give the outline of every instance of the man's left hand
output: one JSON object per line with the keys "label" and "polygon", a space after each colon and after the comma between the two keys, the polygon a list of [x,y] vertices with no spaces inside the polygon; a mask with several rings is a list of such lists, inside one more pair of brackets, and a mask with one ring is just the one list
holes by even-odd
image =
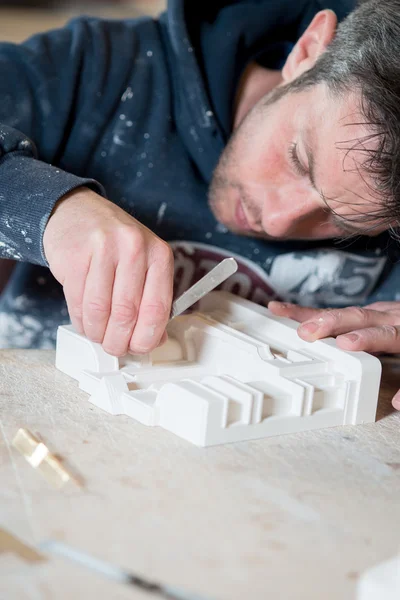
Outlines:
{"label": "man's left hand", "polygon": [[[383,353],[400,353],[400,302],[377,302],[364,307],[355,306],[335,309],[316,309],[308,307],[303,307],[292,304],[273,301],[267,305],[273,314],[293,319],[301,323],[298,329],[299,336],[304,340],[309,342],[328,337],[337,337],[337,346],[346,351],[364,351],[376,354]],[[400,411],[400,389],[392,400],[393,407]]]}

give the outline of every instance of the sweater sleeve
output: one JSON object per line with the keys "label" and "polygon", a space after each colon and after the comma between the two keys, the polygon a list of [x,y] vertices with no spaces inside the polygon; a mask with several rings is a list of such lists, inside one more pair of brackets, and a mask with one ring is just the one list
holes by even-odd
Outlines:
{"label": "sweater sleeve", "polygon": [[20,45],[0,43],[0,257],[47,265],[43,247],[43,235],[47,222],[55,204],[66,194],[79,187],[87,186],[104,196],[103,187],[96,181],[67,172],[58,166],[63,147],[68,143],[68,132],[73,125],[78,96],[82,93],[81,86],[88,44],[83,24],[77,21],[62,29],[35,36]]}

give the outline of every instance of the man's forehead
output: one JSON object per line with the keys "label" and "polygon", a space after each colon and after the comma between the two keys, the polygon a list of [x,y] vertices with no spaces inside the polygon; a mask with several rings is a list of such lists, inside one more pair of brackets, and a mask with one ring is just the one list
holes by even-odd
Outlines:
{"label": "man's forehead", "polygon": [[323,192],[326,197],[349,198],[349,194],[353,195],[352,202],[359,203],[373,200],[377,201],[372,192],[372,183],[365,169],[365,162],[370,156],[376,147],[377,141],[361,112],[359,99],[356,94],[336,97],[329,93],[324,111],[317,113],[315,122],[310,121],[306,128],[305,139],[314,159],[315,177],[317,185]]}
{"label": "man's forehead", "polygon": [[367,143],[372,150],[372,145],[368,140],[371,136],[371,128],[366,121],[361,109],[361,101],[358,95],[354,93],[349,93],[344,95],[331,92],[324,86],[311,111],[315,115],[314,119],[307,117],[306,128],[311,143],[317,147],[325,145],[329,148],[335,148],[339,150],[345,155],[351,150],[364,149]]}

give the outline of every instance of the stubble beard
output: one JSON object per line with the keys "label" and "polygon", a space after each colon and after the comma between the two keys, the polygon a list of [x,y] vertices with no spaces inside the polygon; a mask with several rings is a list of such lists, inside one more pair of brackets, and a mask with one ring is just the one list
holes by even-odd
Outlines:
{"label": "stubble beard", "polygon": [[[290,84],[288,84],[274,89],[252,108],[233,133],[221,155],[213,174],[209,189],[208,198],[208,203],[213,214],[219,222],[223,222],[223,207],[226,201],[224,194],[230,189],[237,190],[240,196],[241,201],[256,222],[261,222],[261,210],[255,201],[249,195],[246,191],[249,182],[242,182],[234,178],[234,173],[238,171],[238,161],[237,157],[240,157],[240,140],[242,136],[246,136],[246,130],[250,129],[249,124],[251,119],[258,111],[264,120],[268,114],[270,107],[275,104],[290,91]],[[264,233],[250,232],[244,232],[229,226],[230,230],[241,235],[267,239],[271,239],[271,237]]]}

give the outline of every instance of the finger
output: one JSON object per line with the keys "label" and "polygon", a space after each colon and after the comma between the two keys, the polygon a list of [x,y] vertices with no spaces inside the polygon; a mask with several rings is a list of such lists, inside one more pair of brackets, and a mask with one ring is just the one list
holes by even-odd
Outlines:
{"label": "finger", "polygon": [[95,252],[92,257],[89,271],[86,279],[85,288],[83,296],[82,315],[82,322],[84,333],[91,341],[95,342],[102,343],[110,313],[112,293],[115,273],[115,266],[113,260],[104,252],[101,250]]}
{"label": "finger", "polygon": [[290,318],[297,321],[302,322],[306,320],[311,319],[316,316],[321,312],[321,309],[317,309],[309,307],[304,307],[289,303],[278,302],[276,301],[272,301],[268,303],[268,309],[275,315]]}
{"label": "finger", "polygon": [[141,302],[145,277],[145,255],[142,253],[136,256],[133,262],[121,263],[117,266],[113,290],[110,316],[107,325],[103,341],[103,347],[106,352],[115,356],[124,356],[128,351],[130,341],[138,316],[139,307]]}
{"label": "finger", "polygon": [[356,330],[346,334],[337,337],[337,345],[344,350],[355,351],[364,351],[372,353],[396,353],[400,351],[400,328],[392,325],[384,325],[382,326],[365,328],[360,330]]}
{"label": "finger", "polygon": [[369,305],[365,306],[366,309],[374,310],[382,312],[392,311],[396,311],[400,313],[400,302],[385,302],[381,301],[383,302],[376,302]]}
{"label": "finger", "polygon": [[[157,347],[160,347],[166,343],[168,339],[168,335],[166,331],[164,331],[164,332]],[[136,352],[137,353],[130,351],[132,350],[128,350],[128,353],[134,355],[138,353]]]}
{"label": "finger", "polygon": [[393,399],[392,400],[392,404],[395,409],[400,411],[400,389],[395,395]]}
{"label": "finger", "polygon": [[348,333],[356,329],[361,329],[378,326],[389,325],[393,324],[393,316],[389,313],[380,312],[358,307],[348,307],[341,309],[325,310],[320,313],[317,319],[305,322],[298,328],[298,333],[301,338],[307,341],[313,341],[323,338]]}
{"label": "finger", "polygon": [[173,262],[172,253],[169,247],[165,244],[166,250],[163,245],[158,252],[163,255],[157,258],[150,266],[147,272],[144,288],[137,321],[130,343],[130,351],[138,354],[148,353],[159,345],[169,319],[171,309],[173,290]]}
{"label": "finger", "polygon": [[168,339],[168,335],[166,331],[165,330],[162,336],[158,345],[159,346],[161,346],[166,343]]}
{"label": "finger", "polygon": [[86,261],[88,262],[80,265],[80,269],[71,274],[69,273],[66,277],[63,284],[63,289],[71,322],[76,332],[84,334],[82,319],[83,315],[83,299],[86,279],[90,266],[90,261]]}

